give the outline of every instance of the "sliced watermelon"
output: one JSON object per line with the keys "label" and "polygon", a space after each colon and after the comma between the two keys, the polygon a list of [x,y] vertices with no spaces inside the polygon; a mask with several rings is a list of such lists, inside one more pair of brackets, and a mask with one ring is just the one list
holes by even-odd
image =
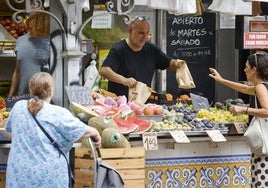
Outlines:
{"label": "sliced watermelon", "polygon": [[150,121],[141,119],[133,116],[128,116],[126,119],[127,122],[129,123],[133,123],[138,125],[138,130],[134,133],[137,134],[141,134],[145,132],[150,130],[152,126],[152,123]]}
{"label": "sliced watermelon", "polygon": [[109,117],[114,117],[120,115],[121,111],[121,110],[115,107],[107,107],[99,105],[93,105],[91,106],[86,106],[90,109],[96,113],[100,116]]}
{"label": "sliced watermelon", "polygon": [[114,117],[113,119],[117,124],[119,129],[122,134],[129,134],[136,131],[138,129],[138,125],[134,123],[126,121],[127,120],[118,117]]}

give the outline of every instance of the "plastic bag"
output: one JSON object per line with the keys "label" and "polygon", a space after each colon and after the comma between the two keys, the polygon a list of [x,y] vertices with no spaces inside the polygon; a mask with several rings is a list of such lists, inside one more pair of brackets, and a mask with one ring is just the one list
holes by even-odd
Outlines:
{"label": "plastic bag", "polygon": [[176,74],[176,78],[179,88],[185,89],[189,89],[194,88],[196,87],[190,72],[186,63],[185,63],[180,67],[182,68],[177,69]]}
{"label": "plastic bag", "polygon": [[[99,73],[96,67],[96,61],[94,60],[92,60],[91,64],[84,70],[85,76],[85,82],[84,86],[89,89],[92,90],[92,88],[96,85],[98,85],[99,75]],[[97,89],[98,91],[98,88]],[[95,92],[95,89],[94,90]]]}

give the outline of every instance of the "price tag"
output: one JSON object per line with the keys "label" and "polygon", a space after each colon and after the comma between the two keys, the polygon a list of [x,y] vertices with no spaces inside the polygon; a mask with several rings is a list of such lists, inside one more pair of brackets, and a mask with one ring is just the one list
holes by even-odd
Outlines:
{"label": "price tag", "polygon": [[171,131],[170,133],[173,138],[174,138],[177,143],[190,143],[190,141],[183,130],[177,130],[175,131]]}
{"label": "price tag", "polygon": [[219,130],[207,130],[206,132],[212,140],[214,142],[223,142],[227,141],[226,139]]}
{"label": "price tag", "polygon": [[158,150],[157,134],[156,132],[147,132],[143,133],[143,138],[142,136],[143,141],[143,145],[146,150]]}
{"label": "price tag", "polygon": [[242,122],[234,122],[234,125],[236,129],[236,132],[239,134],[245,133],[245,132],[247,128],[247,127],[246,123]]}

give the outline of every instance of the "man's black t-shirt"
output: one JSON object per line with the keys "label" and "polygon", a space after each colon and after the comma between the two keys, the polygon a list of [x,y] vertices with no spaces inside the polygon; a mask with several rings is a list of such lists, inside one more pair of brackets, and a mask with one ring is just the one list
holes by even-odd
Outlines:
{"label": "man's black t-shirt", "polygon": [[[110,51],[103,63],[102,67],[110,67],[114,71],[119,74],[127,78],[132,77],[139,81],[144,83],[151,88],[151,83],[155,69],[159,69],[163,70],[168,68],[171,58],[164,53],[161,49],[152,43],[146,42],[142,50],[136,52],[131,49],[127,44],[125,39],[115,44],[110,50]],[[128,98],[128,88],[120,84],[110,81],[108,83],[108,90],[118,95],[124,95]]]}

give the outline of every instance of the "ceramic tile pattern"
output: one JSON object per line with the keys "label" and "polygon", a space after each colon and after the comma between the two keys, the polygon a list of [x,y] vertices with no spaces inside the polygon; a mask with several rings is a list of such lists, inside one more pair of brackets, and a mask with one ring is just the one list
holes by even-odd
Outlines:
{"label": "ceramic tile pattern", "polygon": [[147,151],[146,155],[146,168],[145,187],[148,188],[198,188],[196,187],[205,188],[226,188],[240,188],[238,187],[245,188],[250,187],[250,153],[247,146],[244,141],[235,141],[233,142],[216,143],[206,142],[199,142],[188,144],[160,144],[157,151]]}

